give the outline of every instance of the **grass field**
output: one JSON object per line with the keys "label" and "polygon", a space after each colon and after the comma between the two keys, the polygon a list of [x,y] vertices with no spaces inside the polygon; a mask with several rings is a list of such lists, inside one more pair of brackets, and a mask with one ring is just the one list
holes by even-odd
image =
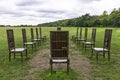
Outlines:
{"label": "grass field", "polygon": [[[111,28],[113,31],[112,35],[111,50],[111,59],[109,62],[107,59],[107,54],[105,60],[103,60],[102,56],[99,57],[99,61],[97,63],[94,55],[93,59],[91,59],[89,57],[91,53],[90,54],[90,50],[85,51],[81,49],[81,46],[78,46],[78,48],[82,53],[83,56],[87,57],[90,61],[92,65],[94,65],[91,70],[92,78],[94,80],[119,80],[120,78],[120,48],[119,50],[120,46],[119,44],[120,38],[120,29],[118,28]],[[34,57],[36,52],[32,53],[29,50],[29,59],[22,62],[18,59],[12,59],[12,60],[10,63],[8,60],[8,51],[6,31],[8,29],[12,29],[7,27],[5,28],[0,28],[0,80],[24,80],[23,78],[27,73],[28,75],[28,71],[31,67],[28,65],[27,61],[33,57]],[[105,28],[97,28],[96,41],[96,47],[102,47],[103,43],[104,34]],[[20,47],[23,46],[22,43],[22,36],[21,29],[23,28],[11,28],[14,29],[15,39],[15,43],[16,47]],[[67,77],[73,76],[78,77],[76,76],[81,76],[81,74],[75,76],[76,73],[75,72],[71,70],[71,74],[68,76],[65,74],[61,74],[63,73],[59,72],[55,75],[52,76],[55,77],[56,75],[61,77],[60,75],[64,75],[65,76],[61,76],[65,78],[67,79],[58,79],[61,80],[68,80],[72,79]],[[49,31],[53,30],[57,30],[56,29],[55,27],[50,28],[48,27],[44,27],[46,28],[42,28],[42,32],[47,36],[47,40],[49,40]],[[70,34],[69,35],[69,36],[71,40],[71,36],[75,34],[76,30],[76,28],[72,27],[65,27],[61,29],[64,30],[68,30]],[[26,28],[27,32],[27,37],[29,41],[31,39],[30,34],[30,28]],[[48,75],[49,78],[49,71],[45,71],[44,74],[42,73],[35,76],[44,76]],[[89,40],[91,36],[91,32],[92,28],[89,28],[88,37]],[[37,48],[37,50],[41,50],[42,48],[42,46],[41,46]],[[42,79],[37,79],[40,80]]]}

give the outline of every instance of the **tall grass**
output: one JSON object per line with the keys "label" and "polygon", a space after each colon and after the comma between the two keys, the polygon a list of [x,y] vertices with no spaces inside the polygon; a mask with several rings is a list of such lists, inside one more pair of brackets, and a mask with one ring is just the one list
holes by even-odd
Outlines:
{"label": "tall grass", "polygon": [[[12,29],[14,30],[15,42],[16,47],[21,47],[23,46],[22,41],[22,36],[21,29],[23,28],[9,28],[5,27],[7,28],[0,28],[0,80],[23,80],[23,75],[24,77],[27,73],[28,75],[28,69],[29,71],[30,67],[27,63],[28,60],[24,60],[22,63],[21,60],[17,59],[12,59],[12,60],[10,63],[8,60],[8,51],[6,31],[8,29]],[[81,46],[78,46],[78,49],[83,53],[81,54],[88,58],[94,66],[92,67],[91,72],[92,76],[94,80],[97,78],[104,80],[119,80],[120,78],[119,73],[120,75],[120,44],[120,29],[118,28],[111,28],[113,31],[112,35],[111,50],[111,58],[110,62],[108,61],[107,60],[107,54],[105,60],[103,60],[102,56],[99,57],[99,61],[97,63],[95,57],[95,55],[91,60],[89,57],[91,53],[89,49],[87,49],[87,51],[82,50]],[[96,47],[102,47],[103,45],[104,34],[105,28],[97,28],[96,41]],[[56,29],[55,27],[43,27],[42,30],[43,34],[47,35],[47,39],[49,42],[49,31],[53,30],[57,30]],[[69,38],[76,33],[76,28],[72,27],[65,27],[61,29],[64,30],[68,30],[69,32]],[[26,28],[27,32],[27,37],[29,41],[31,40],[30,33],[30,28]],[[88,33],[88,40],[90,40],[92,28],[89,28]],[[35,51],[34,53],[29,52],[29,54],[28,54],[30,59],[35,55]],[[48,73],[46,71],[45,74],[41,74],[40,76],[44,76]],[[39,50],[42,48],[40,47],[37,49]],[[75,72],[70,73],[73,75],[74,73]],[[60,73],[57,74],[61,74],[61,71]],[[65,75],[64,75],[65,77],[67,76]],[[78,74],[77,76],[79,76]],[[35,31],[35,28],[34,29]]]}

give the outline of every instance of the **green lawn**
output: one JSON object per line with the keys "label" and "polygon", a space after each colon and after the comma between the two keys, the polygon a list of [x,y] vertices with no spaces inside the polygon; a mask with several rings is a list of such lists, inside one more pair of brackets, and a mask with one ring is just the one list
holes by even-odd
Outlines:
{"label": "green lawn", "polygon": [[[105,60],[103,60],[102,56],[99,57],[99,61],[97,63],[95,57],[95,55],[91,60],[89,57],[91,53],[88,49],[86,52],[81,49],[81,46],[78,46],[78,49],[83,53],[81,54],[88,58],[89,58],[90,62],[95,66],[93,66],[91,71],[92,77],[95,80],[96,78],[100,78],[100,80],[119,80],[120,78],[120,48],[119,50],[120,46],[119,44],[120,38],[120,29],[118,28],[112,28],[113,30],[112,38],[111,49],[111,58],[110,62],[108,61],[107,60],[107,54]],[[30,67],[26,62],[34,56],[35,56],[35,50],[34,53],[31,53],[31,51],[29,51],[29,59],[22,62],[21,61],[20,59],[12,59],[10,63],[8,60],[8,51],[6,31],[7,29],[11,29],[9,28],[0,28],[0,80],[23,80],[23,75],[24,77],[27,73],[28,75],[28,69],[29,71]],[[81,74],[75,76],[76,73],[72,70],[69,72],[72,74],[68,75],[67,75],[63,72],[59,72],[52,76],[49,75],[49,70],[48,70],[43,73],[37,75],[35,76],[51,77],[60,76],[61,78],[61,79],[58,80],[68,80],[73,79],[68,77],[72,76],[77,77],[77,76],[81,76]],[[97,28],[96,41],[96,46],[98,47],[102,47],[103,43],[104,34],[105,28]],[[17,47],[21,47],[22,45],[22,36],[21,29],[23,28],[11,28],[14,29],[15,39],[16,48]],[[52,27],[53,28],[47,27],[43,28],[42,29],[43,34],[47,35],[47,40],[49,40],[49,31],[52,30],[56,30],[56,28]],[[68,27],[66,28],[62,28],[62,30],[69,30],[69,35],[70,39],[72,38],[70,37],[76,33],[76,28],[72,27]],[[30,39],[30,28],[26,28],[27,30],[27,37],[29,41]],[[88,40],[90,38],[91,34],[91,32],[92,28],[89,28],[88,36]],[[42,49],[42,45],[41,47],[38,47],[37,50],[38,50]],[[62,78],[66,78],[67,79],[62,79]],[[64,75],[61,77],[60,75]],[[54,79],[56,80],[56,78]]]}

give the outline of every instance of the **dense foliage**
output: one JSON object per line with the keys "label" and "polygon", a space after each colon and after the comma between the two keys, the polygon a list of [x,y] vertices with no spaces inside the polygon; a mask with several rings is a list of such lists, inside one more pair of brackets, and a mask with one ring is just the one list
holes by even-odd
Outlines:
{"label": "dense foliage", "polygon": [[68,27],[77,26],[88,27],[92,27],[97,26],[98,27],[102,26],[106,27],[110,26],[108,27],[112,26],[110,27],[120,27],[120,8],[118,9],[113,9],[113,10],[109,15],[106,10],[105,12],[104,10],[103,14],[98,16],[99,15],[94,15],[92,16],[89,14],[88,13],[79,17],[71,19],[61,20],[53,22],[46,23],[40,24],[37,25],[40,26],[63,26],[61,27],[70,26]]}

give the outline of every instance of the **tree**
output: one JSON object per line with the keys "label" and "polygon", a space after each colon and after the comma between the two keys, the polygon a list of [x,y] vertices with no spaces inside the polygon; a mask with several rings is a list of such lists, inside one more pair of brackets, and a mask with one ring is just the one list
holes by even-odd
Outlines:
{"label": "tree", "polygon": [[102,20],[102,25],[104,26],[108,26],[108,20],[106,18]]}
{"label": "tree", "polygon": [[98,26],[97,27],[101,25],[101,23],[99,19],[96,19],[94,22],[94,26]]}

